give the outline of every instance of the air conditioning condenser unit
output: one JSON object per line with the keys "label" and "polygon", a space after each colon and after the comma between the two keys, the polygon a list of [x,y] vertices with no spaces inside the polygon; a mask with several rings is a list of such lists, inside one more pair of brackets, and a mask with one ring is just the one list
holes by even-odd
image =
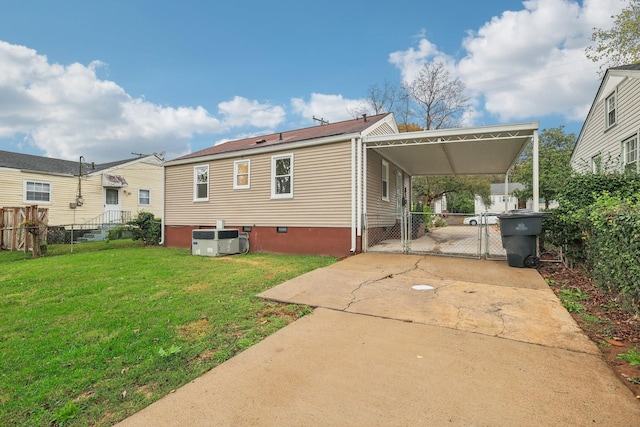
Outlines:
{"label": "air conditioning condenser unit", "polygon": [[192,255],[207,256],[215,257],[240,253],[240,244],[239,231],[235,229],[198,229],[192,231]]}

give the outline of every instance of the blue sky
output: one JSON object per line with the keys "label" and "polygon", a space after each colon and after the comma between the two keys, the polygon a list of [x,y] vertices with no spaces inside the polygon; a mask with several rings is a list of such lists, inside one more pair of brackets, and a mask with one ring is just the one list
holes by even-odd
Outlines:
{"label": "blue sky", "polygon": [[313,115],[334,122],[353,118],[349,111],[362,104],[371,84],[410,82],[424,62],[443,61],[452,75],[465,82],[473,107],[468,113],[466,125],[483,125],[540,120],[541,129],[564,125],[567,131],[578,133],[598,87],[598,65],[587,60],[584,55],[593,27],[606,28],[628,0],[452,0],[445,2],[417,1],[355,1],[247,0],[240,2],[133,0],[61,0],[53,2],[4,0],[0,17],[0,149],[74,160],[81,156],[97,163],[131,157],[131,153],[166,152],[169,159],[231,139],[315,125]]}

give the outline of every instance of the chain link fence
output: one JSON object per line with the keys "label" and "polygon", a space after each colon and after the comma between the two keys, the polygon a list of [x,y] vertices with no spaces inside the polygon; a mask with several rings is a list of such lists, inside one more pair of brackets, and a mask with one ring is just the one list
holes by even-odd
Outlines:
{"label": "chain link fence", "polygon": [[367,252],[411,253],[465,257],[470,258],[500,260],[506,259],[506,252],[502,246],[499,222],[495,214],[470,215],[466,214],[431,214],[420,212],[410,212],[404,215],[367,215]]}

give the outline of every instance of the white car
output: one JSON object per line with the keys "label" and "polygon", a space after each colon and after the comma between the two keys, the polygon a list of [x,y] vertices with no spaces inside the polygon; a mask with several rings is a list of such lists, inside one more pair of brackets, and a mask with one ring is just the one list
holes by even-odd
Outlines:
{"label": "white car", "polygon": [[487,213],[483,215],[477,215],[472,217],[468,217],[464,218],[463,223],[466,225],[477,225],[482,221],[483,224],[488,224],[490,225],[497,224],[499,220],[498,218],[498,214],[494,213]]}

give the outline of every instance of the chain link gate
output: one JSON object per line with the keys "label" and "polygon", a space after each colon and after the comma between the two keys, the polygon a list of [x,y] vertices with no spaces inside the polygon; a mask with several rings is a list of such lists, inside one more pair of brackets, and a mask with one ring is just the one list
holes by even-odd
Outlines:
{"label": "chain link gate", "polygon": [[381,214],[367,215],[367,251],[378,252],[439,255],[472,258],[478,259],[483,258],[494,260],[501,260],[506,259],[506,253],[502,246],[499,223],[493,223],[491,216],[484,214],[478,215],[476,221],[469,221],[469,214],[433,214],[421,212],[407,212],[400,215]]}

